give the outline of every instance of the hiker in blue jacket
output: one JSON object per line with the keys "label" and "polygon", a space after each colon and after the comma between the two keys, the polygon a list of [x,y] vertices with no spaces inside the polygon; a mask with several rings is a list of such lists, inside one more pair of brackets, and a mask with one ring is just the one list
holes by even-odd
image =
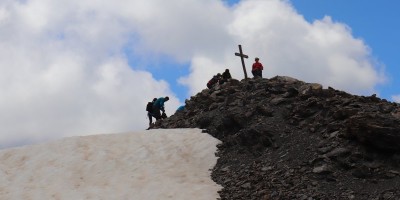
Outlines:
{"label": "hiker in blue jacket", "polygon": [[161,97],[156,100],[153,105],[153,113],[155,116],[156,120],[158,120],[162,118],[161,112],[160,112],[161,110],[164,116],[165,114],[164,103],[169,100],[169,97],[167,96],[165,97]]}

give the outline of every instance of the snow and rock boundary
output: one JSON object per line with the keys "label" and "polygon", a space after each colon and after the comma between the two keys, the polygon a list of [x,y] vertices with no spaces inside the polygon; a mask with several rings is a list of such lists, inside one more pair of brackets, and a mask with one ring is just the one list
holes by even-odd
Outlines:
{"label": "snow and rock boundary", "polygon": [[308,83],[289,77],[277,76],[270,79],[264,78],[241,80],[233,80],[210,89],[205,89],[186,101],[185,109],[156,124],[154,128],[200,128],[222,141],[218,153],[219,159],[213,171],[213,180],[222,185],[221,200],[300,199],[400,199],[400,117],[400,104],[381,99],[375,95],[367,96],[357,96],[328,87],[324,88],[319,83]]}

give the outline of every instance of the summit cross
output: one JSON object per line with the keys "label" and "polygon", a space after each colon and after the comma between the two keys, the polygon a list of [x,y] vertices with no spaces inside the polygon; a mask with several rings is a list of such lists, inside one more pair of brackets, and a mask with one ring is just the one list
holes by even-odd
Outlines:
{"label": "summit cross", "polygon": [[248,55],[243,54],[242,48],[241,45],[237,45],[239,46],[239,53],[235,53],[235,55],[241,57],[241,60],[244,73],[245,79],[249,78],[247,76],[246,68],[245,67],[244,58],[246,58],[247,60],[248,56]]}

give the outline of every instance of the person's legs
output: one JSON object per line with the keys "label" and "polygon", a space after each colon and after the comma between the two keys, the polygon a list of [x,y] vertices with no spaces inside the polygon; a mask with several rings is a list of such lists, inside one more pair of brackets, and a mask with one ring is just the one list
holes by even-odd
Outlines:
{"label": "person's legs", "polygon": [[257,70],[258,76],[260,76],[262,79],[262,70]]}
{"label": "person's legs", "polygon": [[152,117],[152,115],[149,111],[148,114],[147,113],[149,120],[149,126],[151,126],[152,122],[153,115]]}
{"label": "person's legs", "polygon": [[254,77],[254,78],[259,77],[263,78],[262,77],[262,71],[260,70],[256,70],[252,71],[252,73]]}
{"label": "person's legs", "polygon": [[154,114],[153,112],[155,119],[156,117],[156,121],[160,119],[161,119],[161,115],[160,108],[154,107],[153,106],[153,110]]}
{"label": "person's legs", "polygon": [[259,76],[259,74],[258,70],[254,70],[253,72],[252,70],[253,78],[255,78]]}

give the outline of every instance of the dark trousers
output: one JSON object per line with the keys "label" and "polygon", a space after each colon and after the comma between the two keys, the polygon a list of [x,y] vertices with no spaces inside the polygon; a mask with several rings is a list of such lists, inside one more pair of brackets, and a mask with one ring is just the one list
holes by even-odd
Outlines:
{"label": "dark trousers", "polygon": [[153,113],[148,112],[147,114],[149,119],[149,126],[151,126],[152,122],[152,118],[155,117]]}
{"label": "dark trousers", "polygon": [[258,70],[260,69],[252,71],[253,76],[256,77],[257,77],[257,76],[262,78],[262,70]]}
{"label": "dark trousers", "polygon": [[153,115],[156,119],[157,120],[161,119],[161,109],[159,107],[155,106],[153,106]]}

